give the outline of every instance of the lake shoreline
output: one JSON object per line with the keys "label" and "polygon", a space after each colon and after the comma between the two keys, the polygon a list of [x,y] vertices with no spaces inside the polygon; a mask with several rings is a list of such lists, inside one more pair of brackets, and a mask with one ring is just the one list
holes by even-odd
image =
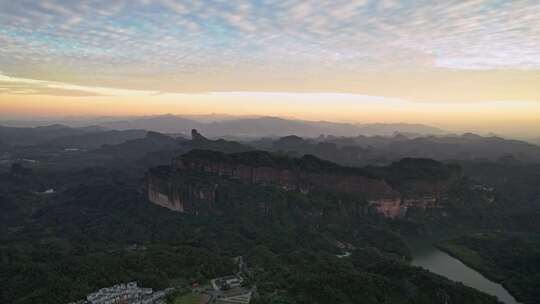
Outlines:
{"label": "lake shoreline", "polygon": [[458,282],[482,292],[496,297],[500,303],[511,304],[525,304],[508,291],[507,287],[499,283],[500,280],[492,280],[479,271],[475,267],[471,267],[455,254],[446,249],[440,248],[439,244],[449,239],[443,235],[438,235],[438,237],[425,238],[411,237],[404,238],[412,254],[412,265],[421,267],[431,272],[453,281]]}
{"label": "lake shoreline", "polygon": [[486,272],[485,270],[480,268],[473,264],[475,263],[470,263],[465,259],[440,243],[434,243],[433,246],[438,249],[459,261],[468,267],[476,271],[487,279],[493,282],[501,285],[517,302],[524,303],[524,300],[515,294],[515,291],[511,290],[504,281],[490,273]]}

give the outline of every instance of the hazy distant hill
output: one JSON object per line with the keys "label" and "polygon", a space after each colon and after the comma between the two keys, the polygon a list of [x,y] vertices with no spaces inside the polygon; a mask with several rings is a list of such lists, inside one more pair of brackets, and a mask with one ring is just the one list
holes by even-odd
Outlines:
{"label": "hazy distant hill", "polygon": [[5,151],[7,151],[10,147],[10,146],[0,141],[0,152]]}
{"label": "hazy distant hill", "polygon": [[[36,146],[36,148],[75,148],[94,150],[106,145],[103,151],[109,154],[139,156],[155,151],[176,149],[181,141],[183,149],[207,149],[231,152],[239,152],[250,149],[247,145],[221,139],[211,139],[227,137],[243,139],[257,139],[248,144],[259,149],[290,152],[298,155],[313,154],[323,158],[349,165],[384,164],[390,161],[405,157],[433,158],[439,160],[467,160],[480,159],[495,160],[512,158],[523,161],[540,162],[540,146],[517,140],[511,140],[495,136],[485,137],[470,133],[459,135],[442,134],[442,130],[423,125],[403,124],[370,124],[366,125],[339,123],[305,121],[268,117],[233,119],[224,121],[205,123],[172,115],[143,117],[129,120],[106,123],[102,126],[94,126],[74,128],[59,124],[32,128],[6,127],[0,126],[0,142],[10,146]],[[192,129],[197,129],[208,138],[195,134],[196,139],[192,141],[183,141],[175,138],[181,136],[187,138]],[[147,136],[148,131],[180,135],[169,136],[153,133]]]}
{"label": "hazy distant hill", "polygon": [[194,120],[172,115],[164,115],[160,116],[151,116],[125,120],[102,123],[101,126],[111,129],[121,130],[132,129],[143,129],[149,131],[164,133],[180,133],[187,134],[192,129],[197,129],[204,124]]}
{"label": "hazy distant hill", "polygon": [[484,137],[474,134],[469,133],[461,135],[437,136],[428,136],[409,138],[401,134],[397,134],[393,136],[370,136],[342,137],[330,136],[307,139],[296,136],[287,136],[273,141],[269,139],[254,141],[251,144],[260,149],[267,149],[300,155],[311,154],[343,164],[356,165],[387,163],[404,157],[431,158],[439,160],[475,160],[480,159],[498,161],[496,160],[507,161],[512,159],[531,162],[540,162],[540,147],[523,141],[506,139],[498,137]]}
{"label": "hazy distant hill", "polygon": [[58,124],[54,125],[30,128],[8,127],[0,126],[0,140],[11,145],[33,145],[42,143],[52,139],[67,136],[74,136],[96,131],[96,127],[80,128],[72,128],[62,125]]}
{"label": "hazy distant hill", "polygon": [[54,125],[28,128],[0,126],[0,141],[6,144],[24,146],[40,145],[55,146],[62,148],[70,148],[93,149],[98,148],[105,144],[118,144],[133,139],[145,137],[147,131],[143,130],[124,130],[120,131],[114,130],[108,130],[102,127],[92,126],[87,127],[73,128],[58,124]]}
{"label": "hazy distant hill", "polygon": [[109,131],[93,132],[84,134],[59,137],[46,142],[44,143],[51,145],[65,147],[87,149],[95,149],[100,147],[103,145],[113,145],[120,144],[127,141],[146,137],[147,131],[143,130],[124,130],[122,131],[114,130]]}
{"label": "hazy distant hill", "polygon": [[292,134],[307,137],[313,137],[323,134],[330,134],[338,136],[377,135],[390,135],[397,132],[424,134],[444,134],[444,130],[420,124],[360,124],[338,123],[322,121],[310,121],[286,119],[274,117],[268,117],[229,119],[211,122],[202,122],[180,116],[168,115],[152,116],[113,122],[102,123],[101,126],[112,129],[122,130],[129,129],[142,129],[165,133],[177,133],[188,134],[191,129],[197,129],[209,137],[221,137],[225,136],[244,137],[277,137]]}
{"label": "hazy distant hill", "polygon": [[160,151],[177,150],[181,148],[180,146],[182,139],[178,139],[159,133],[150,131],[146,133],[145,137],[126,141],[120,144],[114,145],[105,145],[93,152],[100,154],[104,154],[121,158],[126,158],[133,159],[142,157],[148,153]]}
{"label": "hazy distant hill", "polygon": [[540,161],[540,146],[534,145],[523,141],[506,139],[498,137],[484,137],[474,134],[469,133],[459,136],[451,136],[437,137],[433,136],[427,137],[422,137],[404,141],[394,141],[385,147],[384,150],[395,153],[399,155],[405,155],[413,157],[432,157],[438,159],[473,159],[480,158],[492,160],[496,160],[502,157],[511,156],[517,159],[525,161]]}
{"label": "hazy distant hill", "polygon": [[129,140],[117,145],[104,145],[92,153],[104,154],[121,158],[140,158],[150,153],[169,151],[189,151],[193,149],[201,149],[226,152],[243,152],[253,149],[237,142],[220,139],[214,140],[207,139],[195,130],[192,130],[192,139],[190,140],[181,137],[177,138],[152,131],[149,131],[144,138],[138,138],[133,140]]}

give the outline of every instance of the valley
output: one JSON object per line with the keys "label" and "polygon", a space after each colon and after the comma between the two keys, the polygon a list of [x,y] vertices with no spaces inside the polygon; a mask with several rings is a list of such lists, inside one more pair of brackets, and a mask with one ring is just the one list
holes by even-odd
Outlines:
{"label": "valley", "polygon": [[413,0],[91,0],[0,0],[0,304],[540,304],[540,0]]}
{"label": "valley", "polygon": [[[536,164],[521,170],[522,162],[462,161],[439,161],[422,158],[406,158],[384,164],[355,167],[339,164],[311,155],[294,156],[285,151],[255,150],[249,144],[221,139],[209,139],[194,130],[191,139],[177,138],[153,132],[115,144],[106,143],[99,147],[65,151],[77,140],[77,134],[65,145],[9,146],[0,173],[0,204],[4,211],[0,217],[1,283],[10,291],[1,294],[2,300],[14,303],[54,303],[75,301],[96,290],[124,282],[137,281],[143,286],[159,290],[170,289],[190,291],[192,286],[210,284],[210,279],[234,273],[233,257],[243,256],[249,270],[242,277],[258,290],[251,303],[295,303],[330,302],[413,303],[497,303],[496,295],[507,304],[512,301],[501,288],[492,289],[468,283],[469,277],[454,276],[431,265],[430,258],[419,258],[417,249],[408,241],[412,237],[425,237],[439,230],[465,229],[468,235],[476,231],[512,230],[531,235],[536,233],[534,221],[524,220],[537,214]],[[448,263],[455,263],[432,249],[431,255]],[[513,180],[501,180],[502,173],[492,174],[495,170],[513,176]],[[520,197],[507,194],[519,188]],[[35,288],[35,293],[27,294],[27,288]],[[313,288],[324,283],[327,289]],[[451,233],[440,239],[453,238]]]}

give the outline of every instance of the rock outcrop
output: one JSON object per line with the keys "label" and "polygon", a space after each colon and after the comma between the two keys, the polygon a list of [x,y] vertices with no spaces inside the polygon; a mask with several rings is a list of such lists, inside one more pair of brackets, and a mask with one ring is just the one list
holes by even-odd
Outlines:
{"label": "rock outcrop", "polygon": [[[351,194],[363,199],[371,205],[374,210],[386,217],[397,217],[404,216],[409,208],[436,208],[439,201],[451,184],[452,178],[442,178],[432,181],[407,179],[391,185],[384,177],[362,169],[345,167],[307,155],[301,158],[288,158],[260,151],[226,154],[221,152],[202,150],[194,150],[173,160],[171,167],[159,168],[150,171],[147,178],[148,197],[153,203],[176,211],[194,213],[199,211],[198,203],[204,202],[205,208],[215,203],[220,183],[206,180],[198,183],[187,182],[182,179],[182,174],[188,172],[198,172],[251,185],[273,185],[287,191],[298,191],[304,193],[315,191],[326,191]],[[400,176],[393,171],[394,176]]]}
{"label": "rock outcrop", "polygon": [[192,140],[197,141],[203,141],[208,139],[201,134],[195,129],[192,129],[191,133],[192,139]]}
{"label": "rock outcrop", "polygon": [[210,173],[238,180],[248,184],[259,184],[276,185],[286,190],[308,192],[315,190],[328,190],[362,195],[371,199],[394,197],[399,197],[399,193],[392,188],[383,180],[353,169],[348,172],[344,168],[311,156],[306,156],[289,163],[285,160],[275,159],[270,153],[260,151],[232,154],[228,155],[220,152],[204,151],[194,151],[174,160],[173,166],[174,170],[192,170]]}

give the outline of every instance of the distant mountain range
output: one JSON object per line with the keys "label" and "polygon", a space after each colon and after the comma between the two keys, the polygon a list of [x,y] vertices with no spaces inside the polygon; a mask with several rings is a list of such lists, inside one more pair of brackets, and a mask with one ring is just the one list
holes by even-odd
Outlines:
{"label": "distant mountain range", "polygon": [[117,130],[105,130],[103,131],[92,132],[78,135],[65,136],[53,139],[42,144],[66,147],[67,148],[96,149],[104,145],[115,145],[123,143],[127,141],[144,138],[148,132],[144,130],[125,130],[121,131]]}
{"label": "distant mountain range", "polygon": [[441,129],[420,124],[406,124],[402,123],[390,124],[381,123],[363,124],[340,123],[323,121],[311,121],[270,117],[215,115],[201,115],[181,116],[169,115],[118,118],[70,119],[50,121],[10,121],[0,122],[0,125],[16,127],[33,127],[59,123],[75,128],[90,125],[95,125],[105,129],[114,130],[128,130],[137,129],[170,134],[181,134],[188,135],[192,129],[196,129],[211,138],[243,138],[270,137],[280,137],[293,134],[304,137],[314,137],[323,134],[341,136],[351,136],[364,135],[368,136],[379,135],[387,136],[397,132],[425,135],[437,135],[449,133]]}
{"label": "distant mountain range", "polygon": [[48,145],[70,148],[93,149],[98,148],[105,144],[119,144],[129,140],[145,137],[147,132],[144,130],[125,130],[121,131],[115,130],[110,130],[97,126],[74,128],[63,125],[56,124],[48,126],[26,128],[18,127],[10,127],[0,126],[0,140],[4,145],[17,146]]}
{"label": "distant mountain range", "polygon": [[213,140],[208,139],[200,134],[197,130],[192,130],[192,139],[190,140],[180,137],[174,137],[151,131],[148,132],[144,138],[140,138],[129,140],[117,145],[104,145],[99,149],[92,151],[93,153],[102,154],[125,159],[135,159],[142,158],[150,154],[157,154],[162,153],[166,155],[171,157],[175,155],[196,149],[200,149],[227,152],[243,152],[253,150],[251,147],[234,141],[228,141],[223,139]]}
{"label": "distant mountain range", "polygon": [[289,136],[274,140],[262,140],[254,141],[250,144],[258,148],[297,154],[311,154],[340,163],[351,165],[382,164],[406,157],[429,158],[440,160],[476,160],[540,162],[540,146],[517,140],[511,140],[493,136],[485,137],[470,133],[466,133],[462,135],[454,135],[409,137],[397,132],[394,136],[366,136],[348,137],[322,136],[315,138],[303,138],[296,136]]}
{"label": "distant mountain range", "polygon": [[96,150],[93,152],[100,154],[104,154],[114,156],[120,158],[125,158],[134,159],[143,157],[148,153],[163,151],[170,151],[179,150],[181,147],[182,138],[178,139],[159,133],[150,131],[146,133],[145,137],[128,140],[122,143],[114,145],[107,144]]}
{"label": "distant mountain range", "polygon": [[98,130],[98,128],[70,128],[56,123],[55,125],[43,126],[31,128],[13,127],[6,127],[0,126],[0,140],[9,145],[31,145],[48,141],[59,137],[80,135]]}
{"label": "distant mountain range", "polygon": [[294,134],[305,137],[314,137],[323,134],[330,134],[338,136],[377,135],[390,135],[396,132],[414,133],[423,135],[428,134],[438,135],[448,133],[437,128],[419,124],[354,124],[317,121],[294,120],[275,117],[263,117],[231,119],[209,122],[204,122],[180,116],[168,115],[152,116],[126,120],[101,123],[100,125],[106,128],[119,130],[134,129],[142,129],[165,133],[174,133],[187,134],[192,129],[197,129],[210,138],[223,137],[249,138],[264,137],[276,137]]}
{"label": "distant mountain range", "polygon": [[[251,149],[278,151],[299,155],[310,154],[339,163],[353,166],[373,164],[384,164],[406,157],[430,158],[440,160],[493,160],[540,162],[540,146],[517,140],[511,140],[495,136],[485,137],[470,133],[459,135],[448,134],[442,130],[424,125],[404,124],[353,124],[294,120],[270,117],[231,119],[213,122],[202,122],[178,116],[167,115],[144,117],[119,121],[104,122],[99,126],[73,127],[58,124],[29,128],[0,126],[0,150],[7,151],[12,147],[25,147],[26,152],[35,148],[52,152],[73,148],[96,152],[117,157],[125,156],[131,158],[141,157],[148,153],[179,150],[206,149],[230,152],[239,152]],[[187,140],[192,129],[197,129],[201,132],[192,132],[193,140]]]}

